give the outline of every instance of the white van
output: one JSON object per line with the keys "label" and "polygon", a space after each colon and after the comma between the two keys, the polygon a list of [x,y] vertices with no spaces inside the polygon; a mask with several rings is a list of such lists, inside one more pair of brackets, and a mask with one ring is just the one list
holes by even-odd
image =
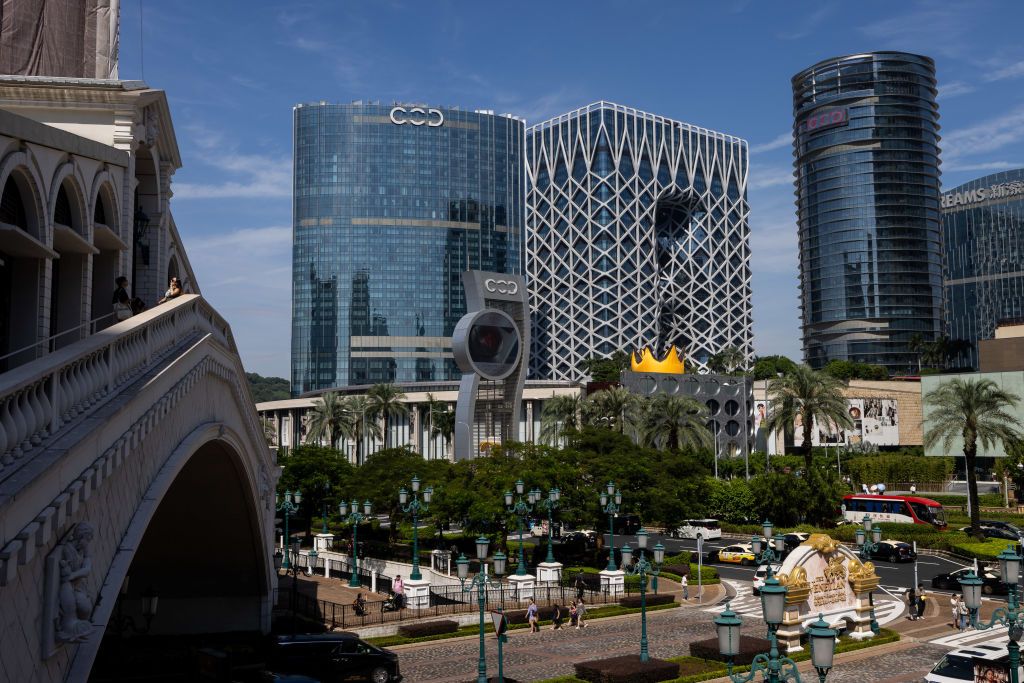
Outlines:
{"label": "white van", "polygon": [[[986,680],[1006,681],[1005,674],[1009,673],[1007,646],[997,646],[986,644],[979,644],[952,651],[944,655],[924,678],[925,683],[959,683]],[[994,673],[992,677],[987,677],[987,669],[991,669]],[[1018,673],[1024,676],[1024,667]]]}
{"label": "white van", "polygon": [[683,522],[681,526],[677,528],[673,534],[676,538],[691,539],[702,538],[705,540],[721,538],[722,534],[718,521],[714,519],[701,519],[697,520],[687,520]]}

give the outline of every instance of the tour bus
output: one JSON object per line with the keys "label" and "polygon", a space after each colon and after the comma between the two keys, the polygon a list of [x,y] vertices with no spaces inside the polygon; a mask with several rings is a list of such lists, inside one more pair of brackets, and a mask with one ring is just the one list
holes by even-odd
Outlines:
{"label": "tour bus", "polygon": [[860,523],[866,513],[873,522],[929,524],[943,530],[947,524],[944,511],[941,504],[931,499],[913,496],[874,494],[849,494],[844,496],[842,509],[844,518],[852,523]]}
{"label": "tour bus", "polygon": [[718,521],[713,519],[685,520],[681,526],[676,529],[673,535],[679,538],[688,539],[695,539],[699,537],[706,539],[716,539],[721,538],[722,534]]}

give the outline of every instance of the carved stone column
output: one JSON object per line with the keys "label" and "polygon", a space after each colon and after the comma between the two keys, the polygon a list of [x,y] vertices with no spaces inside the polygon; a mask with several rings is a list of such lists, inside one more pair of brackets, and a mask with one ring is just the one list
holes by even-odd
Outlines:
{"label": "carved stone column", "polygon": [[861,563],[853,560],[850,564],[849,581],[857,598],[855,624],[854,629],[849,634],[852,638],[861,640],[871,638],[875,635],[871,629],[871,592],[878,588],[880,579],[875,572],[873,563],[869,562]]}
{"label": "carved stone column", "polygon": [[802,568],[797,568],[791,575],[781,574],[777,577],[780,583],[787,588],[786,605],[782,624],[776,633],[780,647],[787,653],[802,651],[801,638],[803,631],[800,608],[807,600],[811,590],[810,585]]}

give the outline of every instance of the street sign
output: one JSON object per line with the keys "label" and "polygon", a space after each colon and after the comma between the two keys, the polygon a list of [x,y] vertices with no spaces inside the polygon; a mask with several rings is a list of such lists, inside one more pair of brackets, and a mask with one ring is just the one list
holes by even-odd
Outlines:
{"label": "street sign", "polygon": [[491,611],[491,615],[494,627],[495,635],[499,638],[505,634],[508,628],[507,619],[502,611]]}
{"label": "street sign", "polygon": [[703,550],[703,536],[698,535],[696,541],[698,554],[702,554]]}

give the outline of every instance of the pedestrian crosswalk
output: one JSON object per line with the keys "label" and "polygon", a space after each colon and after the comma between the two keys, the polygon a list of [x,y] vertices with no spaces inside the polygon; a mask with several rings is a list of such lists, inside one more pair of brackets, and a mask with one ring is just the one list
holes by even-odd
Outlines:
{"label": "pedestrian crosswalk", "polygon": [[[752,588],[749,582],[725,580],[724,583],[729,584],[735,592],[735,597],[729,603],[730,609],[741,616],[762,617],[762,609],[760,597],[752,594]],[[905,609],[905,605],[901,601],[875,595],[875,617],[878,624],[882,626],[898,619]],[[726,600],[702,610],[709,613],[722,613],[726,607]]]}
{"label": "pedestrian crosswalk", "polygon": [[1001,646],[1008,644],[1008,628],[1003,626],[985,630],[969,630],[961,632],[958,631],[929,640],[928,643],[944,646],[953,649],[982,644]]}

